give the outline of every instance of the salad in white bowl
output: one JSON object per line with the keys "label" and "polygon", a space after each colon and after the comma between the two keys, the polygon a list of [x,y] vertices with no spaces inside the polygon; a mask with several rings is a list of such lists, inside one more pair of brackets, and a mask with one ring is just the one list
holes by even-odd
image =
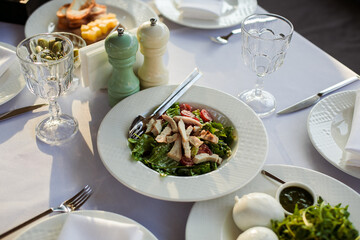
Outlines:
{"label": "salad in white bowl", "polygon": [[231,146],[235,139],[234,131],[234,127],[230,126],[224,126],[212,116],[206,108],[196,107],[186,103],[176,103],[158,119],[151,119],[147,125],[145,133],[138,139],[128,139],[132,154],[134,160],[140,161],[163,176],[169,175],[180,176],[193,176],[207,173],[217,169],[224,159],[229,158],[232,153]]}

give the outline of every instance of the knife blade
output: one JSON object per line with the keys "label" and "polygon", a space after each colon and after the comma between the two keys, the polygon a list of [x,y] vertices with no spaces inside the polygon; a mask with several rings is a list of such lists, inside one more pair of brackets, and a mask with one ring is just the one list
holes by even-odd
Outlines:
{"label": "knife blade", "polygon": [[24,107],[17,109],[6,112],[2,114],[0,114],[0,121],[3,120],[19,115],[25,113],[39,108],[45,106],[49,104],[39,104],[37,105],[36,105]]}
{"label": "knife blade", "polygon": [[304,109],[313,105],[318,102],[321,98],[322,97],[349,84],[354,82],[360,79],[360,76],[356,75],[358,76],[351,77],[345,80],[327,88],[321,91],[316,94],[298,102],[276,113],[279,115],[290,113]]}

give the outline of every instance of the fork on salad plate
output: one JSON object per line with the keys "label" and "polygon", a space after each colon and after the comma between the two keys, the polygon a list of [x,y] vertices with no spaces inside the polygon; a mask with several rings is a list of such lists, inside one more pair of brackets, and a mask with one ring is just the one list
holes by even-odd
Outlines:
{"label": "fork on salad plate", "polygon": [[195,68],[177,88],[173,91],[155,111],[148,116],[144,116],[140,115],[135,118],[132,123],[129,130],[128,135],[129,138],[136,139],[140,137],[144,133],[146,128],[146,124],[153,118],[158,118],[170,107],[189,89],[202,75],[202,74],[198,68]]}

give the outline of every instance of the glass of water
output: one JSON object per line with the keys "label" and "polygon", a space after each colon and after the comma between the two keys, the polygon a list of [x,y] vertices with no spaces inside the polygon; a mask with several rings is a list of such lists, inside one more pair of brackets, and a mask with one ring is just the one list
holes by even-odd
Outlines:
{"label": "glass of water", "polygon": [[36,136],[42,141],[48,144],[54,145],[58,145],[68,140],[76,134],[78,130],[78,121],[71,116],[61,113],[61,109],[58,103],[58,97],[68,91],[71,85],[73,77],[74,60],[73,45],[68,38],[58,34],[40,34],[28,38],[24,40],[17,46],[16,53],[19,60],[22,73],[26,81],[28,89],[35,95],[47,100],[49,103],[49,110],[50,116],[39,123],[36,128]]}
{"label": "glass of water", "polygon": [[274,72],[282,65],[291,40],[294,28],[291,22],[285,18],[281,16],[273,14],[253,14],[244,19],[241,26],[242,36],[242,55],[244,63],[257,75],[257,81],[254,89],[244,91],[237,96],[252,108],[256,112],[259,117],[265,117],[271,115],[275,110],[276,102],[274,96],[268,92],[263,90],[264,77],[269,74]]}

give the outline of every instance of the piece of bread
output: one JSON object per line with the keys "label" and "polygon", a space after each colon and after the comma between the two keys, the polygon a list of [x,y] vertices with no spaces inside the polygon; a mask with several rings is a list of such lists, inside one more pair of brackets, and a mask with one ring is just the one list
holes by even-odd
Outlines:
{"label": "piece of bread", "polygon": [[56,14],[58,18],[58,27],[61,29],[67,29],[68,27],[68,21],[66,16],[66,12],[69,6],[70,6],[70,2],[69,4],[66,4],[59,8],[59,9]]}
{"label": "piece of bread", "polygon": [[66,11],[66,16],[68,20],[77,20],[84,19],[88,17],[92,9],[95,5],[95,0],[73,0],[72,2]]}
{"label": "piece of bread", "polygon": [[104,14],[106,14],[107,10],[107,7],[104,5],[99,4],[95,4],[95,6],[91,9],[90,13],[90,17],[93,19],[94,19],[98,16]]}

